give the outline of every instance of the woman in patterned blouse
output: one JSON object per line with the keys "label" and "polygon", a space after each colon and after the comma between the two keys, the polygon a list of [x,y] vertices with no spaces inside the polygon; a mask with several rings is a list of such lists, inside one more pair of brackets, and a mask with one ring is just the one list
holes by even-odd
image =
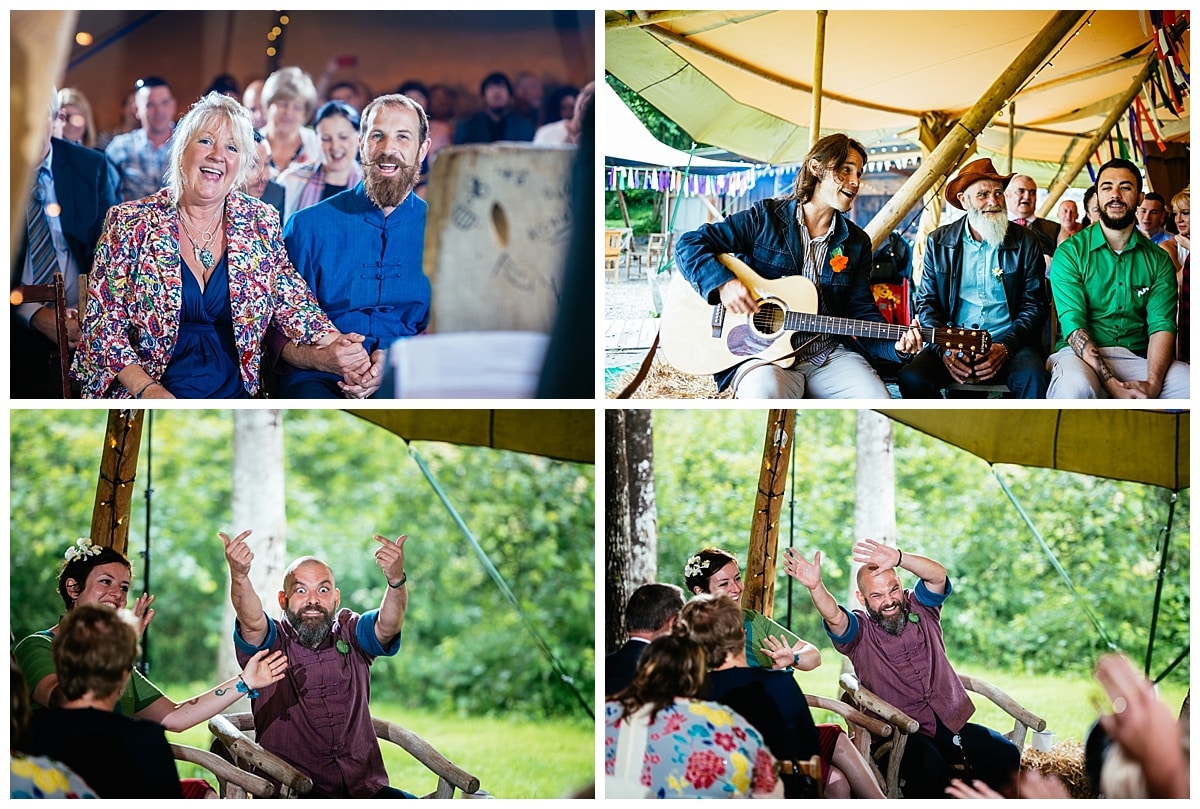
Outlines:
{"label": "woman in patterned blouse", "polygon": [[369,360],[354,336],[340,336],[288,259],[276,210],[239,190],[249,174],[255,149],[249,111],[230,98],[212,92],[196,103],[176,127],[166,188],[147,197],[111,208],[97,249],[82,322],[83,335],[71,370],[87,398],[241,398],[261,395],[262,338],[272,320],[294,343],[323,345],[344,358],[348,382],[357,369],[369,369]]}
{"label": "woman in patterned blouse", "polygon": [[[642,654],[632,684],[612,697],[605,705],[605,773],[616,778],[618,747],[623,733],[633,734],[625,727],[636,721],[648,721],[644,752],[633,750],[634,762],[640,762],[638,790],[642,797],[669,798],[783,797],[782,785],[775,772],[775,760],[756,729],[738,713],[718,703],[695,698],[705,686],[707,673],[706,655],[700,645],[687,636],[687,627],[677,624],[674,634],[654,639]],[[620,787],[628,786],[629,779],[621,779]]]}

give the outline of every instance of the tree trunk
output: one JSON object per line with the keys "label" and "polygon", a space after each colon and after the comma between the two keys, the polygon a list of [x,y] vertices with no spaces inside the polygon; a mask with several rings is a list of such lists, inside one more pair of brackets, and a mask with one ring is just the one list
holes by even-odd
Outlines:
{"label": "tree trunk", "polygon": [[656,580],[657,522],[653,483],[652,421],[650,411],[628,410],[608,410],[606,416],[605,486],[606,493],[606,579],[605,596],[606,654],[614,651],[625,642],[624,609],[630,595],[637,587]]}
{"label": "tree trunk", "polygon": [[[855,539],[869,538],[888,545],[896,545],[895,509],[895,472],[891,421],[885,416],[870,410],[858,410],[856,418],[856,470]],[[848,605],[858,605],[854,594],[857,587],[855,579],[860,565],[854,564],[852,568]]]}
{"label": "tree trunk", "polygon": [[[234,412],[232,525],[221,529],[232,538],[247,529],[254,531],[247,541],[254,555],[250,578],[269,615],[277,612],[276,594],[281,590],[283,571],[286,566],[286,518],[284,480],[283,418],[280,410],[240,410]],[[239,671],[234,655],[232,636],[235,615],[230,600],[226,597],[222,642],[219,646],[218,677],[224,679]]]}

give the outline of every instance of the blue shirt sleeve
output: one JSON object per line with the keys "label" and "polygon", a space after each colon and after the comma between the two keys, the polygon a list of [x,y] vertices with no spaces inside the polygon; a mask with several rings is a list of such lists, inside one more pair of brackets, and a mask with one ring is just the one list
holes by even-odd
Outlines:
{"label": "blue shirt sleeve", "polygon": [[356,626],[356,639],[360,648],[367,654],[375,657],[382,656],[394,656],[400,648],[401,635],[399,633],[388,648],[384,648],[378,640],[375,631],[379,610],[375,609],[362,614]]}
{"label": "blue shirt sleeve", "polygon": [[271,648],[275,641],[278,632],[276,622],[272,620],[267,616],[268,632],[261,645],[255,646],[246,641],[242,636],[240,632],[240,622],[235,619],[235,624],[233,636],[236,650],[248,655],[252,655],[261,650]]}
{"label": "blue shirt sleeve", "polygon": [[839,604],[838,607],[846,616],[848,620],[848,625],[845,633],[841,635],[834,635],[829,626],[826,622],[822,622],[827,634],[835,644],[845,644],[850,642],[856,636],[859,629],[859,622],[855,614]]}
{"label": "blue shirt sleeve", "polygon": [[926,586],[923,580],[919,580],[916,585],[913,592],[917,601],[924,606],[932,608],[939,608],[952,593],[952,583],[947,576],[945,591],[944,593],[938,594],[931,592]]}

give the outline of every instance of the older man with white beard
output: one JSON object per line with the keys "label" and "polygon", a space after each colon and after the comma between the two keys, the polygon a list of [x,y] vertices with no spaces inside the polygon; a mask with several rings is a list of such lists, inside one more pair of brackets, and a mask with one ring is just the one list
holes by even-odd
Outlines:
{"label": "older man with white beard", "polygon": [[1004,192],[1011,175],[999,175],[988,158],[967,163],[945,188],[945,199],[968,215],[929,234],[915,310],[922,327],[958,327],[987,330],[993,341],[988,353],[976,356],[931,345],[899,372],[899,387],[903,398],[940,398],[948,383],[973,381],[1005,384],[1015,398],[1044,398],[1048,384],[1042,345],[1042,329],[1048,310],[1041,245],[1030,230],[1008,223]]}
{"label": "older man with white beard", "polygon": [[[288,343],[279,346],[279,358],[289,366],[280,377],[276,395],[283,398],[391,397],[390,391],[379,392],[388,348],[398,339],[424,331],[429,317],[431,287],[423,271],[423,250],[427,204],[412,192],[420,176],[420,166],[430,147],[427,116],[421,106],[403,94],[380,95],[363,109],[360,125],[360,149],[364,178],[354,187],[294,214],[285,225],[284,236],[289,256],[327,314],[345,335],[363,335],[361,345],[344,340],[318,351]],[[369,356],[369,368],[354,364],[361,349]]]}

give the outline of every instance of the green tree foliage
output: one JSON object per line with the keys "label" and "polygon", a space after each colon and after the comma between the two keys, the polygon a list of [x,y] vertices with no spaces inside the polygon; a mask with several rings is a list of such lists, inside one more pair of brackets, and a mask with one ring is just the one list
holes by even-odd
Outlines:
{"label": "green tree foliage", "polygon": [[[410,536],[405,550],[411,597],[400,655],[377,661],[372,683],[380,697],[433,710],[478,713],[520,711],[532,716],[578,715],[580,706],[491,578],[399,438],[343,411],[288,410],[284,422],[289,556],[320,554],[335,571],[343,605],[361,611],[379,606],[383,578],[373,559],[373,533]],[[594,467],[502,451],[421,442],[422,458],[579,690],[590,697],[594,680]],[[162,683],[186,683],[215,678],[216,647],[230,641],[220,626],[221,608],[227,597],[227,574],[218,531],[231,531],[232,416],[227,410],[156,411],[151,430],[144,431],[131,520],[130,553],[134,563],[134,592],[142,591],[146,485],[151,481],[151,590],[158,597],[149,639],[152,678]],[[107,412],[86,410],[41,412],[13,410],[11,417],[10,613],[15,636],[51,626],[63,610],[54,585],[64,550],[75,538],[88,532]],[[262,593],[269,613],[276,614],[274,593]]]}
{"label": "green tree foliage", "polygon": [[[898,424],[894,428],[898,544],[945,563],[956,591],[945,612],[947,646],[952,659],[1032,672],[1088,671],[1107,646],[1082,605],[1089,607],[1115,646],[1140,663],[1144,660],[1171,493],[1159,488],[1050,470],[1004,465],[997,470],[1073,581],[1075,593],[1064,583],[984,460]],[[655,459],[659,525],[659,580],[683,584],[681,570],[688,555],[709,544],[724,547],[744,562],[766,426],[765,411],[721,410],[659,410],[654,413]],[[796,417],[794,497],[781,513],[780,546],[792,543],[808,557],[821,549],[825,580],[831,592],[843,602],[849,590],[850,550],[854,542],[855,411],[801,410]],[[1189,646],[1190,490],[1178,493],[1151,672],[1156,675]],[[794,630],[823,649],[832,651],[806,591],[796,584],[790,596]],[[790,580],[779,570],[776,585],[775,618],[786,618]],[[1187,656],[1169,678],[1187,684],[1190,668]]]}

